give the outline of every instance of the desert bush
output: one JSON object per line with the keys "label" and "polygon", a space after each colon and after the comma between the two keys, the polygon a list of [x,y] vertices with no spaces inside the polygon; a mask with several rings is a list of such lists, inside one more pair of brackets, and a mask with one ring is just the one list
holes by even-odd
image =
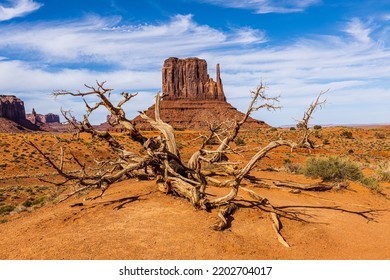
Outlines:
{"label": "desert bush", "polygon": [[39,197],[35,199],[32,201],[32,205],[42,205],[46,202],[47,198],[46,196],[42,196],[40,197]]}
{"label": "desert bush", "polygon": [[353,139],[353,135],[351,131],[345,131],[347,130],[343,131],[342,131],[340,135],[342,137],[348,139]]}
{"label": "desert bush", "polygon": [[378,132],[377,132],[373,135],[378,139],[385,139],[386,137],[386,135],[382,133]]}
{"label": "desert bush", "polygon": [[234,141],[237,146],[245,146],[246,144],[244,139],[240,137],[237,137]]}
{"label": "desert bush", "polygon": [[323,145],[329,145],[330,144],[329,139],[324,139],[323,141]]}
{"label": "desert bush", "polygon": [[333,156],[328,157],[308,158],[305,163],[302,169],[302,173],[306,176],[314,178],[320,178],[324,181],[339,181],[348,180],[355,181],[359,182],[367,187],[372,190],[377,191],[382,191],[376,178],[372,177],[368,177],[364,176],[358,164],[347,159],[343,159]]}
{"label": "desert bush", "polygon": [[316,130],[322,129],[322,126],[320,125],[314,125],[313,129],[314,128]]}
{"label": "desert bush", "polygon": [[342,159],[334,156],[328,157],[321,157],[315,158],[311,157],[306,160],[304,165],[302,169],[303,174],[308,177],[316,178],[320,178],[325,181],[340,181],[348,179],[351,180],[356,181],[360,180],[363,176],[362,172],[357,164],[346,159]]}
{"label": "desert bush", "polygon": [[15,208],[15,206],[11,205],[3,205],[5,206],[1,206],[0,209],[0,215],[6,215],[13,211]]}
{"label": "desert bush", "polygon": [[295,131],[297,129],[294,127],[290,127],[290,128],[291,131]]}
{"label": "desert bush", "polygon": [[33,205],[31,200],[29,199],[25,201],[21,204],[25,207],[31,207]]}

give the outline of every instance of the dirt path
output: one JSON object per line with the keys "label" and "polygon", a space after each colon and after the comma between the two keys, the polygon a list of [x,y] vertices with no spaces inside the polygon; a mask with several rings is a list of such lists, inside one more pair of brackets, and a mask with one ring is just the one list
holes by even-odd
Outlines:
{"label": "dirt path", "polygon": [[[209,227],[216,221],[216,212],[196,211],[186,200],[166,195],[155,190],[154,182],[138,182],[130,181],[120,183],[108,190],[104,198],[92,201],[75,198],[58,205],[47,205],[33,212],[21,215],[4,224],[0,224],[0,259],[7,259],[390,259],[390,201],[382,196],[372,193],[358,185],[351,185],[350,190],[315,193],[294,194],[279,190],[255,189],[277,206],[286,206],[285,210],[292,211],[306,222],[282,218],[283,227],[282,233],[292,248],[286,248],[279,243],[273,230],[268,213],[261,212],[257,209],[242,207],[234,214],[231,227],[223,232],[216,232]],[[370,210],[386,210],[372,213],[375,221],[368,222],[364,217],[341,211],[340,209],[359,211]],[[214,192],[227,192],[227,189],[215,189]],[[82,206],[70,207],[76,203],[83,203]]]}

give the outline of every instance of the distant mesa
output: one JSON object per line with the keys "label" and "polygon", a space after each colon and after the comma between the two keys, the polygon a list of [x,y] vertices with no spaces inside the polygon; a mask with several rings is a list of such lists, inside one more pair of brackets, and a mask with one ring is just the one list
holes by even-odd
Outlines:
{"label": "distant mesa", "polygon": [[[162,70],[162,88],[164,96],[161,105],[161,119],[178,129],[207,129],[209,121],[222,122],[240,120],[245,116],[240,112],[230,104],[226,100],[220,73],[220,65],[216,64],[216,79],[211,78],[208,73],[206,60],[193,57],[191,58],[181,59],[172,57],[165,60]],[[264,122],[249,118],[243,128],[250,129],[255,129],[269,127]],[[137,128],[142,129],[151,129],[151,126],[138,115],[133,121]],[[154,117],[154,104],[145,112],[149,116]]]}
{"label": "distant mesa", "polygon": [[0,132],[17,132],[26,131],[24,132],[33,131],[55,131],[54,127],[45,125],[48,124],[56,124],[60,125],[60,120],[58,115],[54,114],[48,114],[44,115],[36,114],[34,108],[32,114],[28,114],[26,115],[25,111],[24,102],[19,98],[13,95],[0,95]]}
{"label": "distant mesa", "polygon": [[34,124],[45,124],[60,123],[60,119],[59,115],[58,115],[51,113],[45,115],[41,114],[37,114],[34,108],[33,108],[31,114],[27,114],[26,117],[28,120]]}

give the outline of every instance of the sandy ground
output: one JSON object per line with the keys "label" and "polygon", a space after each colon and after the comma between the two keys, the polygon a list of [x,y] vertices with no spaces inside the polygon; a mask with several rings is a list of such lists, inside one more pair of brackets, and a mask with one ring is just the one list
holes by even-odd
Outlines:
{"label": "sandy ground", "polygon": [[[390,223],[389,200],[378,194],[374,194],[360,186],[352,184],[349,190],[314,193],[293,194],[286,191],[252,188],[268,198],[276,206],[286,206],[285,210],[292,211],[305,222],[281,218],[283,226],[282,233],[291,247],[287,248],[278,243],[269,215],[257,209],[242,207],[234,214],[231,227],[219,233],[210,228],[216,220],[216,212],[209,213],[194,209],[186,200],[166,195],[155,190],[154,182],[122,182],[109,190],[103,198],[96,200],[72,199],[58,205],[48,205],[0,225],[0,259],[390,259]],[[361,216],[349,213],[349,211],[375,211],[366,215],[374,221],[369,221]],[[227,189],[216,189],[217,193],[227,192]],[[71,206],[82,202],[82,206]]]}

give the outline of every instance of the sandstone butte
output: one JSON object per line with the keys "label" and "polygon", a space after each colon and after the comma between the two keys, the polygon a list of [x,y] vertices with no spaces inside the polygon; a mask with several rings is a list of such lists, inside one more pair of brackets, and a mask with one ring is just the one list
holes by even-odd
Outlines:
{"label": "sandstone butte", "polygon": [[43,114],[37,114],[34,108],[33,108],[31,114],[26,114],[26,118],[31,122],[34,124],[38,124],[40,123],[45,124],[56,123],[60,123],[60,119],[59,115],[51,113],[45,115]]}
{"label": "sandstone butte", "polygon": [[58,129],[53,129],[54,127],[44,125],[47,124],[54,124],[60,127],[60,120],[58,115],[52,114],[48,114],[44,115],[36,114],[34,108],[32,114],[28,114],[26,115],[25,111],[24,102],[20,99],[15,96],[11,95],[0,95],[0,132],[4,132],[37,131],[44,130],[51,131],[55,131]]}
{"label": "sandstone butte", "polygon": [[[179,59],[179,58],[172,57],[165,60],[162,70],[162,91],[164,96],[161,102],[161,108],[160,113],[162,120],[170,124],[176,129],[192,129],[194,130],[207,129],[209,122],[229,122],[242,119],[245,115],[240,112],[229,103],[226,100],[220,75],[220,65],[216,64],[216,79],[215,81],[209,76],[207,68],[207,63],[204,59],[194,58]],[[270,127],[262,121],[249,118],[247,122],[244,126],[245,129],[256,129]],[[151,129],[150,125],[139,116],[132,120],[137,128],[147,130]],[[154,105],[146,110],[146,114],[151,117],[154,117]]]}

